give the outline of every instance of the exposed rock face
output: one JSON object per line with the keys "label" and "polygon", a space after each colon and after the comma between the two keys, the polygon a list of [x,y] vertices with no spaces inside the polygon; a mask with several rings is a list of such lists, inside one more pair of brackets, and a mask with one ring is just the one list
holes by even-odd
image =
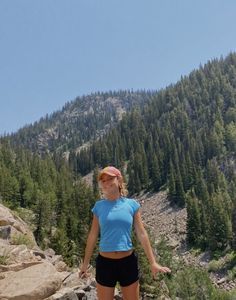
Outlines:
{"label": "exposed rock face", "polygon": [[[57,299],[63,300],[97,299],[94,281],[92,277],[89,279],[79,279],[77,269],[73,272],[69,272],[67,265],[63,261],[61,255],[56,255],[52,249],[48,249],[43,251],[38,247],[32,233],[24,221],[17,217],[7,208],[0,204],[0,300],[37,300],[46,299],[50,300]],[[20,244],[21,239],[15,239],[14,236],[24,237],[24,241],[30,241],[30,245]]]}
{"label": "exposed rock face", "polygon": [[14,234],[17,235],[21,235],[19,234],[26,236],[31,242],[32,246],[37,246],[36,242],[32,233],[29,229],[25,222],[17,216],[12,214],[12,212],[7,208],[1,204],[0,205],[0,238],[6,240],[11,239]]}
{"label": "exposed rock face", "polygon": [[59,272],[57,272],[55,268],[52,264],[45,262],[32,266],[31,266],[19,271],[9,273],[4,279],[0,281],[0,299],[5,298],[11,300],[16,300],[14,299],[23,300],[32,299],[39,300],[44,299],[54,293],[61,287],[62,279]]}

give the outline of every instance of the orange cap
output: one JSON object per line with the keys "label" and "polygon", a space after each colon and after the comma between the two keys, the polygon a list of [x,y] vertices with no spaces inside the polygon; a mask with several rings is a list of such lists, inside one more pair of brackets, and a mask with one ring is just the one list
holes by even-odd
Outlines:
{"label": "orange cap", "polygon": [[102,176],[103,175],[105,174],[116,177],[122,177],[121,172],[116,168],[112,166],[108,166],[106,167],[100,171],[99,175],[98,176],[98,180],[100,180]]}

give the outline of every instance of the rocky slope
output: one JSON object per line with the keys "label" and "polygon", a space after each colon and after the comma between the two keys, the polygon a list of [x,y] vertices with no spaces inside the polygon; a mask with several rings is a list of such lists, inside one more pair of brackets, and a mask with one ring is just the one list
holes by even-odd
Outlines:
{"label": "rocky slope", "polygon": [[[171,207],[167,198],[166,192],[161,192],[156,194],[145,194],[138,197],[141,207],[143,219],[146,226],[154,237],[155,241],[158,242],[163,235],[168,241],[168,243],[174,251],[175,255],[181,257],[186,265],[193,265],[209,270],[209,264],[212,259],[211,252],[205,252],[197,255],[192,253],[188,247],[186,241],[186,227],[187,213],[186,208],[182,209]],[[227,280],[227,270],[223,268],[209,273],[211,279],[214,285],[225,290],[230,290],[236,287],[236,280]],[[226,257],[222,257],[222,265],[226,258]]]}
{"label": "rocky slope", "polygon": [[90,279],[78,279],[78,270],[70,270],[63,261],[61,256],[56,254],[51,248],[43,251],[38,247],[32,234],[26,223],[14,214],[7,208],[0,204],[0,300],[38,300],[45,299],[50,300],[69,299],[73,300],[86,299],[96,300],[95,283],[92,275]]}

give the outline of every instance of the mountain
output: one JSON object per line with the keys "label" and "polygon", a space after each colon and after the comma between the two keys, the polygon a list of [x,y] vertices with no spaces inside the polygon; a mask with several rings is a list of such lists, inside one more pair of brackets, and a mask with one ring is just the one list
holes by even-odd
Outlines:
{"label": "mountain", "polygon": [[80,97],[66,104],[63,109],[41,119],[33,124],[26,126],[10,136],[12,145],[22,145],[34,152],[43,153],[56,151],[62,153],[68,151],[75,150],[91,143],[91,142],[104,135],[121,120],[125,113],[129,111],[136,106],[142,106],[156,92],[144,91],[135,92],[131,91],[117,91],[119,92],[97,93]]}
{"label": "mountain", "polygon": [[28,128],[23,129],[9,138],[10,145],[17,146],[21,144],[38,153],[51,152],[60,164],[60,154],[67,152],[69,167],[76,176],[84,176],[97,168],[112,164],[121,168],[126,177],[130,195],[137,194],[144,190],[157,192],[161,189],[166,189],[168,193],[168,198],[172,205],[187,208],[188,213],[187,224],[187,238],[189,243],[204,249],[208,247],[213,251],[222,250],[228,247],[236,248],[236,109],[236,54],[231,53],[227,57],[213,60],[181,79],[175,84],[155,93],[147,92],[136,93],[128,91],[112,92],[86,96],[67,104],[62,111],[44,119]]}
{"label": "mountain", "polygon": [[[153,178],[151,171],[153,167],[148,164],[153,161],[162,169],[162,183],[166,182],[171,160],[181,159],[181,151],[184,158],[195,163],[200,166],[206,165],[207,160],[224,156],[233,156],[236,150],[235,134],[236,110],[236,58],[235,54],[231,54],[224,59],[214,60],[192,72],[175,84],[153,95],[152,99],[139,109],[134,109],[120,121],[116,128],[111,130],[104,136],[88,148],[78,153],[76,163],[80,172],[80,165],[84,166],[82,172],[89,172],[97,165],[115,164],[122,167],[122,161],[133,162],[138,171],[140,184],[136,184],[136,192],[147,185],[147,180]],[[138,168],[136,164],[146,160],[146,164]]]}
{"label": "mountain", "polygon": [[69,160],[75,172],[87,174],[97,166],[112,164],[120,167],[126,175],[130,194],[137,194],[143,191],[158,191],[165,188],[168,192],[168,199],[174,205],[187,208],[187,237],[189,244],[205,249],[209,248],[213,251],[221,251],[227,248],[236,248],[236,54],[230,54],[224,59],[214,60],[192,72],[175,84],[157,93],[142,107],[134,109],[123,117],[117,126],[85,149],[71,155]]}
{"label": "mountain", "polygon": [[[182,78],[177,83],[157,92],[134,92],[126,91],[102,93],[81,97],[65,105],[62,110],[52,114],[10,136],[0,139],[0,200],[14,208],[26,208],[32,210],[36,219],[32,220],[35,227],[34,232],[37,242],[44,247],[50,245],[59,253],[64,253],[64,259],[70,266],[75,263],[75,253],[82,257],[87,232],[91,219],[91,207],[99,196],[95,178],[99,168],[111,164],[121,168],[127,182],[130,196],[138,198],[141,193],[166,193],[165,202],[173,208],[172,212],[182,210],[186,219],[186,231],[183,236],[186,247],[205,253],[211,253],[212,260],[211,267],[223,273],[226,278],[235,282],[236,240],[236,54],[230,53],[227,57],[213,60]],[[184,291],[196,290],[201,298],[201,291],[198,287],[206,283],[209,294],[213,293],[206,275],[190,268],[176,266],[176,261],[162,242],[156,246],[166,264],[172,264],[176,271],[173,281],[169,281],[169,286],[176,297]],[[162,212],[163,206],[156,216],[154,207],[159,206],[155,198],[145,198],[145,208],[151,211],[152,228],[162,227],[156,220]],[[213,260],[222,256],[227,256],[222,268]],[[93,185],[89,188],[83,180],[85,175],[91,179]],[[145,277],[142,287],[151,282],[151,278]],[[147,265],[141,254],[141,262],[143,269]],[[179,287],[171,285],[174,281]],[[222,299],[218,296],[211,299]]]}

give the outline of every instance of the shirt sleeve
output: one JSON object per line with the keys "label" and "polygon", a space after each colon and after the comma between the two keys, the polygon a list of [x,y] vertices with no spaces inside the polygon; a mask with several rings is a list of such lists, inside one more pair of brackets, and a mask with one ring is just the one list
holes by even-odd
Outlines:
{"label": "shirt sleeve", "polygon": [[96,202],[94,206],[91,210],[92,212],[95,216],[99,217],[98,216],[98,206]]}
{"label": "shirt sleeve", "polygon": [[138,210],[140,208],[140,204],[136,201],[137,200],[131,199],[131,205],[133,210],[133,214],[135,214]]}

